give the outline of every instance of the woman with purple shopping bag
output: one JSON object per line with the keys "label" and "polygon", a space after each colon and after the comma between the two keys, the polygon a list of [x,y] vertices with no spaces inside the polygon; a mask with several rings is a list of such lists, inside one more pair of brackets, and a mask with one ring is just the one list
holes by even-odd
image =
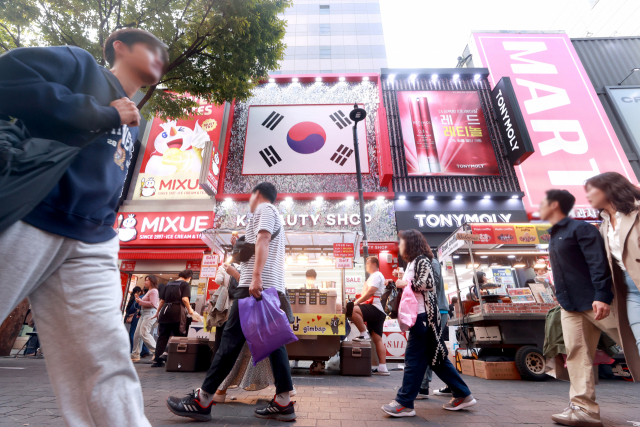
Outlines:
{"label": "woman with purple shopping bag", "polygon": [[[272,184],[264,182],[253,188],[249,203],[252,215],[247,223],[243,249],[237,254],[241,264],[241,274],[234,302],[230,309],[219,347],[201,388],[183,398],[170,396],[167,400],[167,405],[170,411],[177,415],[203,421],[211,420],[211,410],[216,389],[220,386],[231,371],[242,350],[246,340],[240,321],[239,300],[251,297],[260,299],[263,289],[275,288],[278,292],[285,293],[285,235],[280,215],[273,204],[276,200],[277,190]],[[276,385],[276,395],[266,407],[256,409],[255,415],[260,418],[269,418],[285,421],[295,421],[294,402],[290,401],[289,393],[293,388],[287,351],[283,345],[271,353],[269,357]]]}
{"label": "woman with purple shopping bag", "polygon": [[[447,351],[442,336],[441,320],[435,293],[435,284],[432,264],[433,254],[424,236],[417,230],[407,230],[400,233],[399,248],[400,256],[408,265],[404,274],[400,273],[396,286],[400,288],[410,287],[418,303],[415,323],[410,327],[405,358],[405,366],[402,386],[398,391],[396,399],[389,404],[382,407],[383,411],[393,417],[406,417],[415,416],[414,401],[418,395],[428,365],[452,391],[453,399],[443,407],[447,410],[458,410],[473,406],[476,402],[466,384],[447,357]],[[402,304],[399,310],[399,319],[403,309]],[[412,322],[412,316],[406,316]]]}

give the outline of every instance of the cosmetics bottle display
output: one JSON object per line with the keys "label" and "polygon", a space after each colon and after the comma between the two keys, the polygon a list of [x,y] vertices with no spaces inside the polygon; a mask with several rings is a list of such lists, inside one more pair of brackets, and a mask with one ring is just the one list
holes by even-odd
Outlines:
{"label": "cosmetics bottle display", "polygon": [[[418,103],[419,98],[409,98],[409,107],[410,111],[417,157],[419,170],[420,172],[427,173],[432,172],[429,165],[428,150],[429,140],[433,141],[433,132],[429,135],[426,134]],[[430,124],[429,127],[431,129]]]}
{"label": "cosmetics bottle display", "polygon": [[431,173],[436,173],[441,172],[441,167],[436,144],[429,108],[428,101],[426,97],[417,98],[419,112],[422,119],[421,121],[423,129],[424,139],[426,147],[426,151],[429,165],[429,169]]}

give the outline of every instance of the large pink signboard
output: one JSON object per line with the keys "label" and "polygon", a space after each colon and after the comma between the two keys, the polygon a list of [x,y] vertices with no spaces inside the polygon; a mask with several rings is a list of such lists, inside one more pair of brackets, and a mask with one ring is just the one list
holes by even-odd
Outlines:
{"label": "large pink signboard", "polygon": [[584,181],[590,177],[606,171],[617,171],[636,183],[630,166],[592,85],[567,34],[506,34],[474,33],[474,40],[483,66],[489,68],[491,81],[494,86],[502,76],[510,76],[536,152],[516,168],[521,186],[526,195],[524,202],[528,212],[536,212],[546,190],[552,188],[564,188],[576,195],[576,208],[589,207],[582,186]]}

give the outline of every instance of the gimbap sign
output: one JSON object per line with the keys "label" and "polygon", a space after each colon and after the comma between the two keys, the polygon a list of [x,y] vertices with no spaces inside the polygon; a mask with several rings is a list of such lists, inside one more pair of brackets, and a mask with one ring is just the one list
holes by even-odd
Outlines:
{"label": "gimbap sign", "polygon": [[[348,116],[354,104],[329,104],[325,105],[285,105],[251,106],[249,110],[242,175],[318,174],[335,174],[356,173],[352,128],[353,123]],[[366,122],[359,125],[360,137],[360,162],[363,173],[369,173],[369,160],[366,141]]]}

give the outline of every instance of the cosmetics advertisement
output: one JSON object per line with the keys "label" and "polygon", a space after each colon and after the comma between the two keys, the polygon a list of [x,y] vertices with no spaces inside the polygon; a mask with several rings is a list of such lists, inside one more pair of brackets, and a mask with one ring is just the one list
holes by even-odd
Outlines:
{"label": "cosmetics advertisement", "polygon": [[474,91],[398,91],[397,95],[407,168],[409,176],[443,175],[452,176],[473,176],[500,175],[495,153],[490,138],[478,94]]}
{"label": "cosmetics advertisement", "polygon": [[166,199],[207,199],[211,198],[199,185],[199,178],[205,154],[203,151],[208,141],[214,141],[213,147],[217,146],[220,137],[220,133],[224,111],[224,106],[210,104],[203,100],[194,98],[198,105],[187,119],[171,120],[166,121],[156,117],[152,121],[140,170],[137,179],[133,199],[149,200]]}

